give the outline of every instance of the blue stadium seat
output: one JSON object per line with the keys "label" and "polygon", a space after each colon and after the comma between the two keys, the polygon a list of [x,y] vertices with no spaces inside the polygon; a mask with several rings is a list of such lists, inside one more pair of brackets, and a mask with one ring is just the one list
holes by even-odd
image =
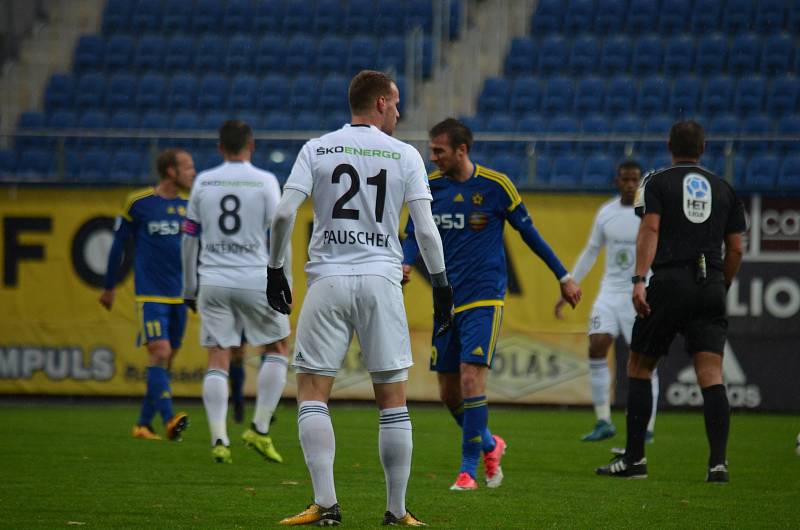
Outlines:
{"label": "blue stadium seat", "polygon": [[[231,117],[228,113],[217,111],[209,111],[200,120],[200,130],[217,132],[224,122]],[[215,140],[211,140],[210,143],[212,148],[218,142]]]}
{"label": "blue stadium seat", "polygon": [[311,27],[314,16],[313,7],[313,3],[305,0],[286,0],[282,26],[285,33],[308,31]]}
{"label": "blue stadium seat", "polygon": [[[222,156],[217,149],[201,149],[193,153],[194,163],[195,167],[198,172],[208,170],[217,166],[224,162]],[[259,152],[254,153],[254,163],[256,160],[256,156]]]}
{"label": "blue stadium seat", "polygon": [[594,33],[597,35],[604,35],[618,33],[625,27],[625,18],[627,14],[627,0],[598,0],[596,13],[594,21]]}
{"label": "blue stadium seat", "polygon": [[349,79],[339,74],[332,74],[322,81],[320,97],[320,110],[325,111],[337,110],[344,111],[348,110],[348,97]]}
{"label": "blue stadium seat", "polygon": [[258,43],[257,50],[254,59],[254,64],[256,72],[260,73],[271,74],[283,72],[286,53],[285,43],[283,38],[273,35],[265,35]]}
{"label": "blue stadium seat", "polygon": [[128,35],[122,34],[114,34],[108,40],[105,49],[105,66],[106,70],[115,70],[130,67],[132,60],[134,48],[134,43],[133,38]]}
{"label": "blue stadium seat", "polygon": [[[175,113],[172,117],[170,124],[170,129],[176,131],[196,131],[200,129],[200,120],[197,112],[186,110],[182,110]],[[197,144],[196,140],[188,139],[176,139],[168,139],[169,145],[193,149]]]}
{"label": "blue stadium seat", "polygon": [[108,116],[105,111],[95,109],[91,109],[84,112],[79,116],[78,127],[82,129],[103,129],[108,127]]}
{"label": "blue stadium seat", "polygon": [[342,128],[346,124],[350,122],[350,112],[340,112],[338,113],[334,112],[323,115],[322,126],[323,130],[330,131],[336,130]]}
{"label": "blue stadium seat", "polygon": [[510,110],[520,113],[537,112],[541,104],[541,87],[539,82],[534,76],[522,76],[516,78],[513,82],[510,97]]}
{"label": "blue stadium seat", "polygon": [[260,113],[255,111],[245,110],[241,110],[233,113],[233,115],[229,114],[226,115],[226,119],[231,119],[231,118],[240,120],[248,124],[253,130],[257,130],[261,129],[262,121],[262,117]]}
{"label": "blue stadium seat", "polygon": [[407,0],[403,3],[405,7],[405,26],[406,30],[411,30],[417,26],[422,27],[426,33],[430,33],[432,28],[432,21],[433,17],[432,4],[429,0]]}
{"label": "blue stadium seat", "polygon": [[321,123],[320,116],[315,112],[305,111],[301,111],[294,117],[293,129],[298,130],[317,131],[321,130]]}
{"label": "blue stadium seat", "polygon": [[281,24],[285,7],[283,0],[256,0],[255,5],[255,12],[253,22],[253,29],[255,33],[259,35],[263,34],[268,36],[271,35],[280,34],[282,30]]}
{"label": "blue stadium seat", "polygon": [[338,0],[317,0],[316,12],[314,14],[314,32],[318,35],[322,35],[326,33],[337,33],[342,23],[342,3]]}
{"label": "blue stadium seat", "polygon": [[169,110],[194,108],[195,104],[197,89],[199,84],[198,80],[194,75],[182,73],[174,75],[170,82],[167,94],[167,109]]}
{"label": "blue stadium seat", "polygon": [[610,79],[606,96],[606,108],[609,113],[624,113],[632,110],[636,97],[636,84],[633,78],[627,75],[620,75]]}
{"label": "blue stadium seat", "polygon": [[695,63],[695,70],[704,75],[712,74],[724,71],[727,63],[727,40],[721,33],[715,33],[701,37],[697,49],[697,55]]}
{"label": "blue stadium seat", "polygon": [[800,155],[792,155],[784,158],[780,171],[777,184],[778,189],[789,189],[796,190],[800,189]]}
{"label": "blue stadium seat", "polygon": [[537,8],[532,16],[531,23],[532,33],[536,35],[541,35],[561,30],[562,23],[566,9],[567,3],[562,0],[542,0],[538,2]]}
{"label": "blue stadium seat", "polygon": [[132,108],[135,104],[135,92],[137,83],[137,79],[132,75],[123,71],[112,74],[108,81],[105,100],[108,107],[113,110]]}
{"label": "blue stadium seat", "polygon": [[544,87],[544,94],[542,104],[542,108],[543,112],[552,114],[568,112],[572,107],[574,92],[574,85],[572,79],[564,77],[553,77],[546,81]]}
{"label": "blue stadium seat", "polygon": [[594,35],[588,34],[578,36],[574,39],[569,61],[569,65],[572,72],[579,75],[594,71],[597,67],[600,47],[600,43]]}
{"label": "blue stadium seat", "polygon": [[[401,73],[405,71],[405,43],[402,37],[390,36],[385,38],[381,39],[378,50],[377,59],[380,69],[393,69],[396,73]],[[368,53],[360,53],[361,57],[352,63],[354,66],[360,64],[374,64],[375,56]],[[351,59],[353,52],[353,46],[351,42]],[[353,73],[353,67],[348,70]],[[354,37],[353,41],[357,40]]]}
{"label": "blue stadium seat", "polygon": [[229,86],[227,78],[217,74],[208,74],[202,79],[198,93],[197,104],[197,109],[226,109],[228,106],[228,96]]}
{"label": "blue stadium seat", "polygon": [[289,101],[289,81],[287,77],[281,74],[274,73],[266,76],[260,81],[258,92],[258,97],[256,101],[257,108],[261,110],[268,110],[285,109]]}
{"label": "blue stadium seat", "polygon": [[677,35],[672,37],[667,41],[664,62],[664,73],[667,75],[677,75],[687,73],[692,70],[694,55],[694,38],[687,35]]}
{"label": "blue stadium seat", "polygon": [[50,111],[72,107],[76,83],[73,74],[53,74],[48,82],[44,95],[44,106],[45,110]]}
{"label": "blue stadium seat", "polygon": [[100,73],[85,73],[80,76],[76,90],[75,97],[75,104],[79,109],[88,108],[98,108],[103,107],[105,103],[104,99],[106,91],[106,79],[104,75]]}
{"label": "blue stadium seat", "polygon": [[773,155],[762,155],[754,156],[747,165],[745,176],[745,188],[753,190],[774,190],[779,168],[778,158]]}
{"label": "blue stadium seat", "polygon": [[191,29],[191,22],[194,9],[193,2],[189,2],[185,0],[166,0],[164,7],[162,26],[163,30],[169,34],[173,34],[177,32],[189,32]]}
{"label": "blue stadium seat", "polygon": [[677,78],[673,84],[670,99],[670,105],[669,109],[671,114],[684,117],[691,116],[696,112],[700,95],[700,82],[698,78],[692,75],[685,75]]}
{"label": "blue stadium seat", "polygon": [[76,128],[78,120],[77,115],[72,109],[65,109],[63,110],[59,110],[49,115],[47,123],[48,127],[56,129],[69,129]]}
{"label": "blue stadium seat", "polygon": [[587,158],[585,162],[581,183],[582,187],[604,189],[612,187],[615,173],[615,165],[613,160],[610,156],[603,154],[595,154]]}
{"label": "blue stadium seat", "polygon": [[[577,121],[572,116],[559,116],[552,119],[548,124],[547,133],[554,135],[573,135],[578,133],[579,129]],[[545,146],[546,152],[551,155],[558,155],[574,151],[574,142],[570,141],[548,141]]]}
{"label": "blue stadium seat", "polygon": [[101,182],[109,180],[109,155],[107,151],[103,149],[95,147],[90,149],[83,154],[80,162],[79,179],[83,181]]}
{"label": "blue stadium seat", "polygon": [[510,76],[533,73],[538,63],[538,50],[534,40],[528,37],[515,37],[512,40],[510,49],[505,62],[505,74]]}
{"label": "blue stadium seat", "polygon": [[734,85],[731,77],[726,75],[717,75],[708,79],[703,94],[701,109],[704,114],[711,115],[731,109],[731,104]]}
{"label": "blue stadium seat", "polygon": [[164,60],[166,43],[160,34],[146,34],[139,38],[132,64],[137,70],[161,70]]}
{"label": "blue stadium seat", "polygon": [[[47,118],[44,113],[36,112],[24,112],[18,117],[17,127],[21,130],[33,130],[45,128],[47,125]],[[53,141],[51,139],[38,136],[28,137],[19,136],[16,141],[16,148],[20,150],[32,148],[37,148],[52,147]]]}
{"label": "blue stadium seat", "polygon": [[224,10],[222,22],[222,28],[225,33],[251,32],[256,13],[253,5],[250,0],[228,0]]}
{"label": "blue stadium seat", "polygon": [[[796,137],[800,137],[800,115],[791,115],[789,116],[785,116],[778,121],[777,132],[780,135],[790,135]],[[775,146],[777,151],[787,153],[791,152],[796,153],[800,153],[800,143],[795,140],[782,140],[776,141]]]}
{"label": "blue stadium seat", "polygon": [[643,126],[641,119],[637,114],[625,114],[617,117],[613,122],[611,131],[615,134],[636,135],[642,134]]}
{"label": "blue stadium seat", "polygon": [[630,33],[646,33],[651,31],[655,27],[658,14],[658,0],[631,0],[628,11],[626,27]]}
{"label": "blue stadium seat", "polygon": [[372,22],[375,16],[375,2],[372,0],[350,0],[347,4],[347,11],[344,23],[344,31],[348,34],[372,33]]}
{"label": "blue stadium seat", "polygon": [[256,107],[256,102],[259,94],[258,79],[254,76],[246,73],[242,73],[235,76],[231,81],[230,90],[228,100],[231,109],[250,109]]}
{"label": "blue stadium seat", "polygon": [[161,108],[164,102],[164,97],[166,89],[166,79],[161,73],[146,73],[140,77],[135,98],[135,106],[142,110],[157,108]]}
{"label": "blue stadium seat", "polygon": [[562,71],[568,63],[568,58],[570,43],[563,36],[554,34],[546,37],[541,41],[539,60],[539,71],[543,74],[549,74]]}
{"label": "blue stadium seat", "polygon": [[77,72],[93,71],[101,69],[104,62],[105,46],[105,42],[99,35],[82,35],[78,40],[75,51],[74,62],[74,67]]}
{"label": "blue stadium seat", "polygon": [[[723,156],[715,157],[703,157],[701,164],[710,169],[716,174],[722,178],[729,181],[736,189],[741,188],[744,184],[744,177],[747,164],[747,158],[741,155],[736,155],[729,157]],[[728,165],[730,161],[730,168]]]}
{"label": "blue stadium seat", "polygon": [[552,161],[550,157],[541,154],[537,154],[532,161],[533,166],[532,171],[533,184],[537,186],[544,186],[548,185],[550,178],[550,172],[552,165]]}
{"label": "blue stadium seat", "polygon": [[758,71],[762,39],[756,33],[744,33],[734,37],[729,55],[728,68],[732,74],[743,74]]}
{"label": "blue stadium seat", "polygon": [[576,86],[574,107],[576,112],[580,114],[594,112],[598,112],[602,111],[605,100],[606,85],[605,80],[596,76],[583,77],[578,81]]}
{"label": "blue stadium seat", "polygon": [[21,151],[17,161],[17,172],[20,176],[37,177],[41,177],[51,175],[54,171],[54,158],[52,152],[48,150],[37,148],[29,148]]}
{"label": "blue stadium seat", "polygon": [[111,157],[109,165],[109,180],[116,182],[131,182],[140,181],[145,173],[143,168],[146,157],[144,153],[136,150],[125,148],[119,148]]}
{"label": "blue stadium seat", "polygon": [[606,38],[603,47],[601,59],[601,67],[602,71],[608,74],[615,74],[619,72],[627,71],[629,66],[631,50],[633,47],[631,40],[625,35],[615,35],[612,37]]}
{"label": "blue stadium seat", "polygon": [[507,110],[510,96],[510,88],[508,80],[502,77],[490,77],[485,80],[484,85],[478,100],[478,110],[482,112],[490,111],[503,111]]}
{"label": "blue stadium seat", "polygon": [[462,116],[457,119],[474,133],[484,130],[484,121],[480,114],[473,116]]}
{"label": "blue stadium seat", "polygon": [[292,129],[292,121],[291,117],[287,112],[272,112],[267,114],[264,120],[263,127],[265,130],[276,131],[274,130],[283,131],[288,131]]}
{"label": "blue stadium seat", "polygon": [[[532,114],[527,114],[518,120],[516,129],[518,133],[525,134],[532,134],[543,135],[546,130],[546,124],[544,120],[540,115],[531,113]],[[515,144],[515,148],[519,153],[524,153],[529,144],[526,142],[520,141]]]}
{"label": "blue stadium seat", "polygon": [[660,37],[655,35],[643,35],[637,40],[632,61],[632,70],[634,74],[641,75],[648,75],[659,71],[662,63],[664,54]]}
{"label": "blue stadium seat", "polygon": [[569,0],[569,4],[565,14],[564,20],[561,29],[562,33],[573,34],[585,31],[593,26],[595,15],[595,7],[594,0]]}
{"label": "blue stadium seat", "polygon": [[347,59],[348,63],[347,69],[350,74],[354,74],[364,69],[374,69],[377,63],[376,52],[378,46],[375,39],[368,35],[362,35],[351,38],[350,48]]}
{"label": "blue stadium seat", "polygon": [[753,17],[752,9],[753,4],[752,0],[727,0],[723,13],[722,29],[729,34],[735,34],[749,31]]}
{"label": "blue stadium seat", "polygon": [[774,78],[769,89],[767,99],[766,108],[769,113],[776,117],[782,116],[788,113],[796,113],[798,101],[800,94],[800,79],[792,75],[785,75],[780,77]]}
{"label": "blue stadium seat", "polygon": [[148,110],[141,115],[141,119],[139,125],[140,129],[146,131],[165,130],[170,127],[170,115],[159,110]]}
{"label": "blue stadium seat", "polygon": [[[587,135],[607,135],[610,131],[611,127],[606,115],[602,114],[591,114],[582,120],[582,132]],[[605,153],[609,143],[605,141],[593,142],[582,142],[578,143],[579,150],[585,154]]]}
{"label": "blue stadium seat", "polygon": [[131,27],[134,33],[141,33],[151,31],[158,31],[161,27],[163,8],[161,0],[138,0],[137,4],[133,11],[131,19]]}
{"label": "blue stadium seat", "polygon": [[509,153],[504,153],[497,155],[490,159],[489,167],[495,171],[505,174],[515,183],[523,182],[527,175],[525,160],[523,157]]}
{"label": "blue stadium seat", "polygon": [[746,115],[761,112],[766,90],[766,81],[762,76],[755,74],[739,79],[737,85],[734,100],[734,110],[741,115]]}
{"label": "blue stadium seat", "polygon": [[715,137],[724,136],[734,136],[738,134],[740,126],[738,118],[732,113],[721,114],[713,118],[708,125],[707,129],[709,138],[706,143],[706,152],[713,156],[722,155],[726,149],[726,145],[728,141],[714,139]]}
{"label": "blue stadium seat", "polygon": [[373,21],[373,33],[383,35],[395,35],[402,34],[406,31],[405,18],[406,13],[402,3],[391,0],[379,0],[376,10],[376,15]]}
{"label": "blue stadium seat", "polygon": [[[515,125],[513,120],[510,115],[504,112],[495,112],[486,121],[486,132],[500,134],[506,134],[513,133],[515,129]],[[511,151],[513,146],[506,142],[501,142],[494,141],[490,142],[486,142],[486,147],[485,151],[490,154],[502,154]]]}
{"label": "blue stadium seat", "polygon": [[[140,117],[138,113],[130,110],[124,110],[113,113],[108,122],[109,129],[124,130],[134,130],[139,128]],[[142,143],[138,139],[128,138],[109,138],[106,143],[107,146],[114,147],[127,147],[136,144]]]}
{"label": "blue stadium seat", "polygon": [[644,122],[643,131],[645,135],[656,137],[653,141],[643,141],[639,146],[640,151],[648,156],[654,156],[665,153],[667,148],[666,144],[669,135],[669,131],[674,121],[670,116],[663,114],[651,116]]}
{"label": "blue stadium seat", "polygon": [[194,39],[187,35],[182,34],[178,34],[171,37],[166,46],[166,53],[164,59],[164,69],[167,71],[183,71],[191,69],[194,61],[195,47]]}
{"label": "blue stadium seat", "polygon": [[224,3],[217,0],[196,0],[193,8],[192,29],[194,33],[211,32],[217,32],[221,30],[222,12],[222,6]]}
{"label": "blue stadium seat", "polygon": [[767,37],[762,50],[761,63],[762,72],[769,75],[776,75],[786,73],[789,69],[793,57],[794,41],[792,37],[787,33],[780,33]]}
{"label": "blue stadium seat", "polygon": [[211,71],[220,71],[224,68],[225,52],[225,47],[226,43],[222,37],[216,34],[205,34],[197,41],[194,63],[195,69],[200,73],[205,73]]}
{"label": "blue stadium seat", "polygon": [[796,34],[800,33],[800,3],[794,1],[788,8],[787,31]]}
{"label": "blue stadium seat", "polygon": [[318,77],[313,75],[299,75],[291,82],[290,95],[290,105],[293,110],[315,110],[319,102],[319,92],[320,90]]}
{"label": "blue stadium seat", "polygon": [[668,83],[665,77],[658,75],[655,75],[642,79],[637,101],[637,109],[643,115],[647,116],[656,113],[663,112],[666,107],[666,102],[668,90]]}
{"label": "blue stadium seat", "polygon": [[0,150],[0,178],[6,178],[10,176],[13,176],[16,171],[16,156],[13,150]]}
{"label": "blue stadium seat", "polygon": [[582,161],[578,157],[571,155],[559,155],[553,160],[549,178],[549,183],[551,187],[575,187],[577,184],[582,174]]}
{"label": "blue stadium seat", "polygon": [[347,63],[348,57],[348,43],[341,37],[334,35],[329,35],[320,39],[318,48],[317,59],[317,67],[320,72],[327,73],[338,73],[343,71]]}
{"label": "blue stadium seat", "polygon": [[692,33],[699,34],[713,32],[719,29],[721,18],[721,9],[723,4],[718,0],[696,0],[692,14],[691,27]]}
{"label": "blue stadium seat", "polygon": [[[775,127],[771,119],[764,115],[754,115],[745,119],[742,124],[740,132],[745,135],[771,136],[774,132]],[[745,141],[739,142],[737,151],[747,155],[759,154],[766,153],[770,148],[770,141],[766,140],[757,140],[753,141]]]}
{"label": "blue stadium seat", "polygon": [[316,44],[313,38],[306,35],[294,35],[288,42],[286,49],[286,60],[285,58],[286,70],[294,72],[305,72],[309,71],[313,68],[316,55]]}
{"label": "blue stadium seat", "polygon": [[686,30],[691,13],[691,5],[689,0],[670,0],[662,2],[660,12],[658,18],[658,32],[663,35],[667,35],[681,33]]}
{"label": "blue stadium seat", "polygon": [[102,32],[106,35],[120,31],[127,31],[131,22],[132,3],[128,0],[109,0],[106,5],[103,11],[102,22]]}
{"label": "blue stadium seat", "polygon": [[252,71],[253,63],[253,57],[255,54],[257,43],[250,35],[238,34],[232,37],[229,41],[225,65],[226,71],[230,73],[237,72],[248,72]]}

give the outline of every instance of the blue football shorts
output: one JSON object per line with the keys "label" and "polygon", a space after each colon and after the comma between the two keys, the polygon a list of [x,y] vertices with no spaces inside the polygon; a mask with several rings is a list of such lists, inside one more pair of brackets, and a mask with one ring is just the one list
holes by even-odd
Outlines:
{"label": "blue football shorts", "polygon": [[491,368],[502,320],[503,306],[482,306],[455,313],[453,325],[448,332],[438,337],[434,336],[432,340],[432,352],[430,364],[430,370],[445,373],[459,373],[461,363],[469,363],[487,366]]}
{"label": "blue football shorts", "polygon": [[137,339],[137,345],[145,344],[157,340],[169,340],[172,349],[180,348],[186,327],[187,315],[187,306],[182,303],[172,304],[153,302],[141,302],[139,306],[142,319],[142,326]]}

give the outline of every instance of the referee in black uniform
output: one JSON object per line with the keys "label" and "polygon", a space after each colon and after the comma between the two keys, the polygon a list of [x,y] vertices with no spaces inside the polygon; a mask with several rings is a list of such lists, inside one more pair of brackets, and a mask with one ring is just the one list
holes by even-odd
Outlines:
{"label": "referee in black uniform", "polygon": [[[627,402],[627,438],[625,454],[595,471],[599,475],[646,479],[645,433],[652,407],[651,376],[661,356],[665,356],[677,332],[684,336],[686,352],[691,355],[704,400],[705,426],[710,448],[707,482],[725,482],[729,481],[726,457],[726,450],[729,427],[729,405],[722,377],[722,361],[727,330],[726,291],[739,268],[742,256],[742,235],[746,228],[743,205],[727,182],[697,164],[705,146],[703,128],[695,121],[680,121],[671,126],[669,144],[673,166],[645,176],[636,201],[636,211],[642,218],[637,240],[633,300],[638,316],[634,324],[628,368],[629,386]],[[651,267],[654,274],[645,290],[645,279]]]}

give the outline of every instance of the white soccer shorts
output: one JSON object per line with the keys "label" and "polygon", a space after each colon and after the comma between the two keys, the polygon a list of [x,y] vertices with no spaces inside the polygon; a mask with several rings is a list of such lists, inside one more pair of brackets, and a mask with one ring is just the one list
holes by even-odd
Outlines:
{"label": "white soccer shorts", "polygon": [[362,351],[360,356],[368,372],[381,372],[403,370],[413,365],[407,320],[400,286],[381,276],[368,275],[364,276],[330,276],[321,278],[309,286],[298,321],[293,364],[300,372],[306,371],[334,377],[342,364],[354,332],[357,334]]}
{"label": "white soccer shorts", "polygon": [[201,329],[200,344],[205,347],[216,346],[227,348],[240,346],[243,332],[248,343],[254,346],[260,346],[276,342],[289,336],[290,328],[288,316],[277,312],[268,305],[265,291],[204,285],[200,288],[198,307],[201,319]]}
{"label": "white soccer shorts", "polygon": [[631,341],[632,330],[636,315],[633,305],[630,292],[610,293],[601,291],[594,304],[589,322],[589,335],[596,334],[608,334],[617,338],[621,333],[629,345]]}

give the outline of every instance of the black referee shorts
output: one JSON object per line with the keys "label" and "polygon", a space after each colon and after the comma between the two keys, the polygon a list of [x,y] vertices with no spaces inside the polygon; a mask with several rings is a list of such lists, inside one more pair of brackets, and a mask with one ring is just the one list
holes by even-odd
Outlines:
{"label": "black referee shorts", "polygon": [[632,333],[631,350],[637,353],[655,357],[665,356],[677,332],[685,337],[685,348],[690,355],[702,351],[723,354],[727,331],[726,304],[726,292],[722,273],[713,269],[709,270],[709,277],[702,283],[697,283],[695,268],[690,266],[660,268],[651,278],[647,290],[647,300],[651,309],[651,314],[643,318],[637,316]]}

